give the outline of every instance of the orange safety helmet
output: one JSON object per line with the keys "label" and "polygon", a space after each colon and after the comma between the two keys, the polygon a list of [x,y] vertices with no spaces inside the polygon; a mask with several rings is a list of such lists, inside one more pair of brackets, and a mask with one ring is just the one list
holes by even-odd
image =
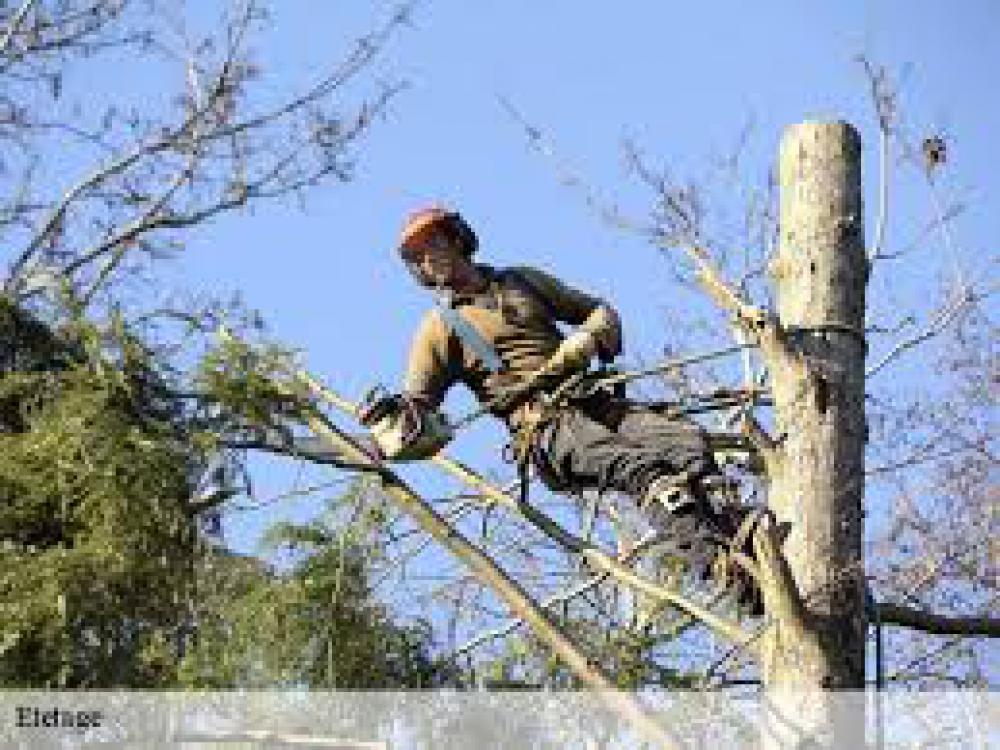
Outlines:
{"label": "orange safety helmet", "polygon": [[459,244],[464,255],[469,259],[478,249],[478,239],[471,227],[459,213],[439,206],[431,206],[411,213],[404,224],[399,241],[399,253],[405,257],[408,253],[419,249],[425,245],[430,237],[436,233],[440,233]]}

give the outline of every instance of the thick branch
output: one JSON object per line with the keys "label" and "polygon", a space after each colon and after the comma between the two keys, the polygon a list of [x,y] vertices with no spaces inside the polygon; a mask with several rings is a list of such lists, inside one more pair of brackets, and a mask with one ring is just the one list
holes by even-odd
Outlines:
{"label": "thick branch", "polygon": [[276,430],[266,430],[249,437],[233,437],[220,440],[220,447],[237,450],[255,450],[289,458],[298,459],[346,470],[357,471],[377,472],[378,468],[373,466],[371,462],[359,463],[348,460],[326,441],[313,436],[298,436],[290,438]]}
{"label": "thick branch", "polygon": [[787,348],[784,343],[783,330],[778,321],[769,316],[761,309],[744,300],[732,285],[723,279],[720,273],[711,260],[709,253],[703,247],[691,245],[685,249],[695,265],[698,280],[704,292],[720,309],[732,315],[734,322],[747,336],[750,341],[755,342],[766,365],[772,370],[776,370],[787,358]]}
{"label": "thick branch", "polygon": [[308,426],[352,462],[369,465],[378,471],[384,492],[447,550],[463,561],[478,578],[489,586],[514,612],[528,623],[539,637],[550,646],[584,684],[599,691],[609,707],[628,721],[660,747],[670,747],[674,745],[664,730],[627,694],[615,691],[612,681],[584,657],[561,630],[518,583],[511,578],[487,555],[468,541],[461,533],[452,527],[424,500],[387,467],[376,465],[356,441],[318,414],[307,418]]}
{"label": "thick branch", "polygon": [[[748,635],[740,628],[669,588],[650,582],[639,576],[629,567],[592,544],[568,532],[538,509],[521,503],[477,474],[474,470],[440,453],[429,459],[438,466],[483,494],[490,500],[497,502],[518,513],[566,549],[583,557],[592,567],[605,573],[658,602],[668,602],[701,621],[724,637],[739,644],[747,641]],[[331,405],[356,417],[358,411],[357,406],[336,394],[308,374],[300,373],[299,378],[317,396]]]}
{"label": "thick branch", "polygon": [[991,638],[1000,638],[1000,619],[985,615],[971,616],[959,616],[943,615],[915,609],[892,603],[880,603],[877,607],[878,616],[882,623],[913,629],[935,635],[950,635],[981,636]]}

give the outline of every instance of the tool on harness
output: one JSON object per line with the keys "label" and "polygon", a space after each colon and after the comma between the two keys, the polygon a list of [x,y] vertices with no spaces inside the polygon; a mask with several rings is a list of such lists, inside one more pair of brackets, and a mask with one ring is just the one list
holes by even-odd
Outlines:
{"label": "tool on harness", "polygon": [[521,408],[518,429],[513,442],[515,458],[519,461],[530,451],[534,437],[540,428],[552,418],[560,407],[564,406],[571,381],[580,379],[575,376],[558,386],[551,394],[541,389],[544,382],[540,379],[530,379],[525,388],[517,389],[514,393],[515,399],[525,399],[514,408]]}
{"label": "tool on harness", "polygon": [[595,393],[598,388],[588,389],[586,394],[575,389],[580,389],[587,378],[599,378],[602,371],[579,371],[570,375],[550,373],[543,367],[522,381],[500,392],[496,396],[453,423],[456,430],[461,429],[487,414],[508,414],[523,406],[536,396],[544,398],[550,403],[557,401],[563,403],[570,396],[577,398]]}
{"label": "tool on harness", "polygon": [[440,295],[438,299],[437,310],[446,326],[480,359],[486,369],[493,374],[501,372],[504,368],[504,364],[494,348],[454,306],[451,298],[447,295]]}
{"label": "tool on harness", "polygon": [[526,407],[510,445],[513,460],[517,465],[520,484],[519,503],[524,506],[529,503],[530,472],[533,462],[537,471],[541,473],[546,484],[552,488],[562,490],[571,488],[562,486],[559,479],[548,465],[539,445],[539,436],[566,403],[574,398],[581,385],[591,373],[579,371],[564,379],[550,392],[537,390],[543,385],[542,378],[531,378],[525,389],[531,402],[524,401]]}

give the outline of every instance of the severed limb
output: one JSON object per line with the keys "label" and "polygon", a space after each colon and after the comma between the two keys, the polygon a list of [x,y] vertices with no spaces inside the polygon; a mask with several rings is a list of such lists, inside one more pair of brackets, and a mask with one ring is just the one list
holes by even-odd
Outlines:
{"label": "severed limb", "polygon": [[[447,550],[465,563],[479,580],[486,584],[520,617],[533,629],[537,636],[553,650],[585,685],[598,691],[609,708],[628,721],[659,747],[675,747],[676,743],[663,727],[651,717],[631,695],[615,690],[613,681],[581,653],[562,630],[543,610],[530,595],[486,554],[470,542],[444,519],[428,502],[406,484],[387,466],[374,461],[356,439],[341,430],[316,410],[304,415],[306,423],[315,434],[329,442],[332,447],[350,461],[370,465],[380,478],[383,492]],[[307,386],[312,379],[301,374],[297,380]],[[481,479],[482,486],[490,484]]]}

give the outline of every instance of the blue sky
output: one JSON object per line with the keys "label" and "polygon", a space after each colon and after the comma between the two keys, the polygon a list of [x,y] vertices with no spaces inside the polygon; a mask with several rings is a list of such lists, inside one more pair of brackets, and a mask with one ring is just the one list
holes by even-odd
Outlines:
{"label": "blue sky", "polygon": [[[462,210],[479,231],[484,259],[499,265],[525,263],[548,268],[573,283],[611,298],[623,312],[629,357],[656,358],[671,330],[683,330],[703,308],[672,280],[663,257],[640,239],[607,226],[587,206],[580,193],[561,184],[557,166],[529,148],[523,132],[501,107],[497,96],[506,97],[555,144],[561,157],[609,202],[642,219],[653,196],[623,169],[621,141],[634,138],[654,164],[666,166],[681,180],[717,175],[719,159],[731,153],[749,124],[740,188],[718,188],[709,196],[722,205],[739,206],[744,191],[763,182],[784,127],[807,118],[850,120],[860,129],[865,148],[866,218],[870,234],[876,211],[877,129],[864,75],[854,58],[863,53],[901,77],[903,122],[912,139],[942,131],[950,145],[950,161],[937,186],[944,200],[962,196],[970,206],[954,226],[951,246],[934,237],[916,261],[876,268],[870,288],[875,314],[925,308],[939,276],[958,266],[973,276],[988,273],[997,229],[1000,110],[993,75],[1000,67],[1000,5],[989,2],[775,2],[625,3],[425,0],[368,73],[344,92],[345,110],[388,80],[410,84],[358,147],[356,180],[319,188],[298,205],[268,205],[198,230],[176,268],[184,286],[239,291],[266,316],[274,336],[303,349],[310,368],[345,394],[356,396],[375,381],[396,383],[410,335],[427,301],[394,259],[392,248],[404,214],[429,202],[444,202]],[[255,44],[269,94],[279,95],[311,80],[361,34],[387,17],[391,4],[283,0],[273,12],[274,26]],[[894,174],[889,245],[904,245],[931,216],[927,186],[912,169],[900,168]],[[233,513],[226,523],[231,544],[251,550],[261,525],[277,517],[303,517],[315,511],[316,500],[274,504],[266,513]],[[286,490],[298,475],[296,468],[263,460],[257,466],[257,491],[262,498]],[[466,457],[489,464],[499,431],[485,424],[455,446]],[[890,377],[903,382],[913,374],[906,361]],[[460,397],[450,405],[459,412],[467,402]]]}

